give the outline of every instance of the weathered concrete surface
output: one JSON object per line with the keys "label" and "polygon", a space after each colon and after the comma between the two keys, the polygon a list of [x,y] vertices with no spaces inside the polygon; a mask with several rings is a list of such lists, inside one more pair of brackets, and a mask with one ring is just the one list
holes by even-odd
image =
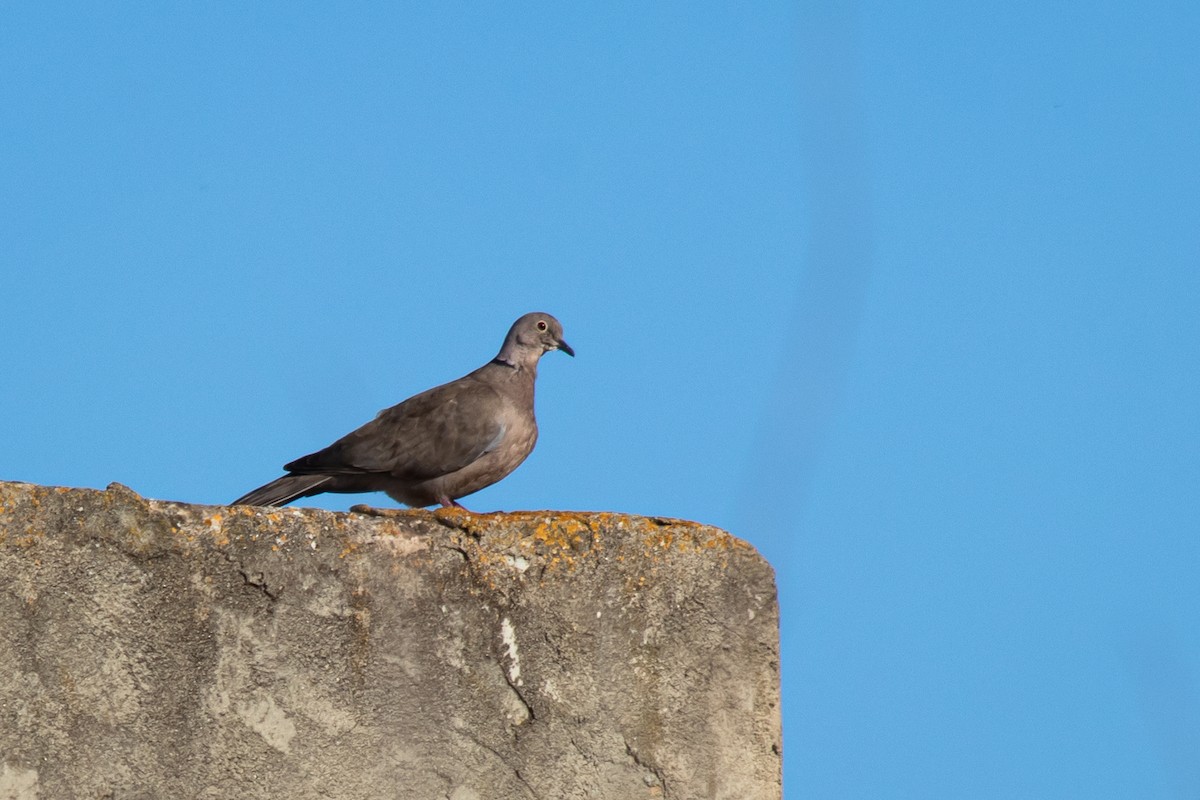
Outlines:
{"label": "weathered concrete surface", "polygon": [[683,522],[614,515],[543,512],[477,515],[455,510],[399,512],[394,519],[303,509],[222,508],[149,501],[116,484],[103,493],[0,482],[0,799],[141,798],[447,798],[454,800],[529,798],[730,798],[780,798],[777,607],[772,570],[750,546],[716,529]]}

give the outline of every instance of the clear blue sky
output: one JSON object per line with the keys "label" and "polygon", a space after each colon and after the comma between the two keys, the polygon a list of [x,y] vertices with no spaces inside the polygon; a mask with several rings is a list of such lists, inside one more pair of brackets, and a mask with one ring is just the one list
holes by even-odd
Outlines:
{"label": "clear blue sky", "polygon": [[[327,4],[5,3],[0,35],[0,334],[5,345],[0,417],[0,478],[101,488],[115,479],[150,497],[220,504],[277,475],[281,463],[323,446],[396,401],[483,364],[521,312],[556,313],[579,357],[547,356],[539,380],[539,448],[515,475],[465,502],[473,510],[553,508],[673,515],[719,525],[754,543],[777,569],[782,607],[786,795],[798,798],[1198,797],[1200,783],[1200,7],[1195,2],[762,4],[616,4]],[[330,496],[325,508],[387,498]]]}

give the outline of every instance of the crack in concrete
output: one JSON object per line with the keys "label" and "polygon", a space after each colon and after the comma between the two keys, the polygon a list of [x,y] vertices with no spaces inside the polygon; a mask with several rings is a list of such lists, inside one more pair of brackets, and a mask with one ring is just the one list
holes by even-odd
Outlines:
{"label": "crack in concrete", "polygon": [[642,759],[637,751],[632,745],[627,738],[624,738],[626,753],[638,767],[648,771],[653,774],[662,790],[662,800],[669,800],[670,795],[667,783],[660,767]]}
{"label": "crack in concrete", "polygon": [[245,585],[258,589],[272,602],[277,601],[280,594],[279,590],[272,591],[265,580],[265,573],[259,571],[253,576],[234,555],[225,551],[220,551],[223,558],[237,570]]}
{"label": "crack in concrete", "polygon": [[530,797],[534,800],[541,800],[540,795],[520,772],[518,768],[509,763],[508,759],[497,750],[469,731],[461,728],[452,728],[453,732],[467,739],[480,748],[489,753],[510,770],[519,783],[524,787]]}
{"label": "crack in concrete", "polygon": [[[537,721],[537,712],[523,689],[520,679],[520,664],[512,624],[507,616],[500,615],[501,627],[499,638],[504,649],[497,661],[501,673],[508,687],[525,711],[529,722]],[[478,573],[470,552],[467,548],[455,543],[439,543],[437,546],[456,553],[461,556],[466,565],[468,573],[475,588],[492,599],[492,603],[498,608],[510,607],[512,602],[507,594],[488,584]],[[473,534],[464,527],[439,519],[447,529],[453,530],[474,538]]]}
{"label": "crack in concrete", "polygon": [[519,684],[513,678],[508,669],[501,663],[501,671],[506,683],[523,707],[528,715],[528,719],[531,723],[537,720],[537,716],[532,705],[526,697]]}

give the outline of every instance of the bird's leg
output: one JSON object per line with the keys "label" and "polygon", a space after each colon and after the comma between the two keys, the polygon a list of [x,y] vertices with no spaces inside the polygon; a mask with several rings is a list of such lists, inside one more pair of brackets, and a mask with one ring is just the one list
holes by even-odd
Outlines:
{"label": "bird's leg", "polygon": [[442,495],[437,498],[437,500],[442,507],[455,507],[466,511],[470,511],[455,500],[446,495]]}

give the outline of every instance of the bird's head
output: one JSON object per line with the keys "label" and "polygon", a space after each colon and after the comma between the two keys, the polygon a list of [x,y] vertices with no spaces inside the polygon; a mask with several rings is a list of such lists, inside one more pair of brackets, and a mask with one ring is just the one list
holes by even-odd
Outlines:
{"label": "bird's head", "polygon": [[574,350],[564,341],[562,325],[554,316],[540,312],[533,312],[520,317],[513,325],[509,331],[499,355],[497,359],[513,365],[535,363],[544,353],[554,350],[560,350],[570,356],[574,356]]}

